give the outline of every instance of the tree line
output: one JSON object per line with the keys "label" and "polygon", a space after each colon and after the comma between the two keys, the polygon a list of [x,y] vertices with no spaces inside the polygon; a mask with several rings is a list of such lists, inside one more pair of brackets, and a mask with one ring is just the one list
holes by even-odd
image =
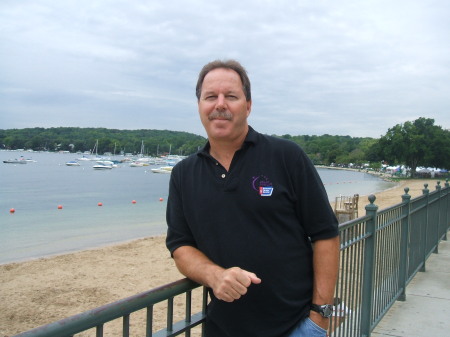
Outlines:
{"label": "tree line", "polygon": [[67,127],[45,128],[36,127],[32,128],[0,130],[0,149],[21,149],[39,151],[63,151],[78,152],[93,151],[96,144],[98,144],[96,151],[100,154],[107,152],[115,154],[126,153],[139,154],[144,144],[144,154],[154,156],[168,153],[186,155],[196,152],[198,148],[205,144],[205,138],[191,133],[165,130],[150,130],[146,129],[136,130],[124,130],[101,128],[89,128]]}
{"label": "tree line", "polygon": [[[290,140],[300,145],[316,165],[327,165],[334,164],[344,166],[351,164],[357,167],[367,163],[374,169],[379,169],[382,162],[391,165],[407,165],[413,173],[416,167],[423,166],[450,168],[450,131],[434,124],[434,119],[420,117],[414,121],[408,121],[403,124],[398,124],[388,130],[385,135],[380,138],[340,136],[327,134],[319,136],[301,135],[294,136],[287,134],[274,136]],[[205,144],[206,138],[191,133],[165,130],[124,130],[97,128],[59,127],[55,128],[33,128],[0,130],[0,149],[31,149],[37,151],[62,151],[79,152],[91,151],[98,141],[98,153],[139,153],[144,143],[144,154],[154,156],[169,153],[173,154],[188,155],[194,153]]]}

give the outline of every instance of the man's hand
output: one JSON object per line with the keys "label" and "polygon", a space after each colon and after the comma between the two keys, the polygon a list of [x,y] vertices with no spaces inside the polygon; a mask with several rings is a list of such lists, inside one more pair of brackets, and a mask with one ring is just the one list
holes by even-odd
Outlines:
{"label": "man's hand", "polygon": [[257,277],[254,273],[244,270],[238,267],[234,267],[226,269],[212,262],[209,258],[196,248],[191,246],[181,246],[172,253],[176,264],[180,272],[187,277],[196,282],[211,288],[218,299],[228,302],[232,302],[238,299],[243,295],[247,293],[247,288],[252,284],[257,284],[261,283],[261,279]]}
{"label": "man's hand", "polygon": [[238,267],[228,268],[230,269],[218,270],[215,274],[214,281],[211,285],[215,296],[219,299],[228,302],[232,302],[238,299],[247,293],[247,288],[252,284],[257,284],[261,283],[261,279],[257,277],[254,273],[244,270]]}

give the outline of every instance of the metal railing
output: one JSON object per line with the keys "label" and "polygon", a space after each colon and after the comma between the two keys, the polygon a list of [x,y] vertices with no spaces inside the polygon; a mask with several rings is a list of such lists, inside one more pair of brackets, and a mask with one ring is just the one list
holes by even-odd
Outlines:
{"label": "metal railing", "polygon": [[[330,337],[369,337],[373,330],[396,300],[406,301],[405,289],[416,273],[425,270],[427,258],[433,253],[438,253],[438,243],[446,237],[450,222],[450,188],[447,180],[443,189],[438,181],[435,191],[430,192],[426,183],[422,195],[411,200],[407,187],[400,203],[380,211],[375,204],[376,199],[374,195],[369,196],[369,204],[365,207],[367,215],[344,223],[339,226],[341,242],[340,268],[335,297],[335,315],[330,322]],[[192,291],[201,290],[201,286],[187,279],[183,279],[176,282],[49,324],[20,334],[14,337],[48,337],[91,336],[102,337],[110,321],[122,320],[121,334],[116,331],[121,329],[114,327],[108,331],[107,336],[140,336],[155,337],[184,335],[190,337],[192,332],[197,336],[204,336],[203,326],[206,316],[206,308],[208,297],[206,288],[193,300]],[[154,321],[154,305],[165,303],[166,327],[155,332],[157,326]],[[144,318],[133,325],[132,315],[145,311]],[[200,312],[192,314],[193,302]],[[184,295],[184,303],[173,303]]]}
{"label": "metal railing", "polygon": [[430,192],[426,183],[422,195],[411,200],[408,187],[402,197],[402,202],[380,211],[375,204],[375,196],[369,196],[369,204],[365,207],[366,215],[357,219],[349,221],[340,225],[341,248],[340,270],[336,290],[335,315],[332,320],[330,330],[330,337],[368,337],[396,300],[406,301],[405,289],[418,271],[425,271],[426,260],[433,253],[437,253],[439,243],[442,239],[446,240],[450,222],[450,188],[447,180],[443,189],[438,181],[435,191]]}
{"label": "metal railing", "polygon": [[[134,336],[160,337],[167,336],[177,336],[185,332],[185,336],[191,336],[191,329],[201,325],[206,316],[207,292],[204,287],[200,297],[202,310],[196,314],[192,314],[192,291],[201,286],[188,279],[182,279],[175,282],[105,305],[28,331],[17,335],[23,337],[70,337],[83,332],[87,333],[78,336],[92,336],[101,337],[105,334],[109,336],[121,336],[125,337]],[[165,309],[167,315],[165,328],[154,333],[154,305],[165,301],[167,305]],[[174,318],[176,314],[174,307],[174,302],[177,297],[185,294],[184,307],[184,319],[174,323]],[[116,331],[107,330],[106,323],[111,322],[118,319],[122,319],[122,332],[118,335]],[[145,322],[139,321],[133,332],[131,314],[145,310]],[[199,333],[203,335],[203,327]]]}

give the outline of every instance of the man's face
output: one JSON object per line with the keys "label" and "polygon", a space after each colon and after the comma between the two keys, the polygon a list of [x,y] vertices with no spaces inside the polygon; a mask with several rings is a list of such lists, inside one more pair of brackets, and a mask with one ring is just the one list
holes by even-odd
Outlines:
{"label": "man's face", "polygon": [[219,68],[209,72],[205,77],[202,86],[201,94],[198,104],[200,118],[210,140],[227,140],[232,141],[245,136],[248,130],[247,118],[251,110],[251,101],[247,102],[244,93],[241,80],[238,74],[233,70],[223,68]]}

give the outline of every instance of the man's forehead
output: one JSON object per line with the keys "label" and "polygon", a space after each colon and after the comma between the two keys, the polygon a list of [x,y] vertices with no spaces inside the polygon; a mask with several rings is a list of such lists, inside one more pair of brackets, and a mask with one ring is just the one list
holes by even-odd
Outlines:
{"label": "man's forehead", "polygon": [[202,91],[207,89],[208,87],[212,87],[218,84],[231,86],[238,85],[241,89],[242,85],[242,81],[238,73],[233,70],[224,68],[217,68],[207,73],[203,81]]}
{"label": "man's forehead", "polygon": [[238,80],[241,82],[241,79],[238,73],[234,70],[226,68],[217,68],[210,71],[205,75],[204,82],[208,80],[215,79],[224,79],[226,78]]}

